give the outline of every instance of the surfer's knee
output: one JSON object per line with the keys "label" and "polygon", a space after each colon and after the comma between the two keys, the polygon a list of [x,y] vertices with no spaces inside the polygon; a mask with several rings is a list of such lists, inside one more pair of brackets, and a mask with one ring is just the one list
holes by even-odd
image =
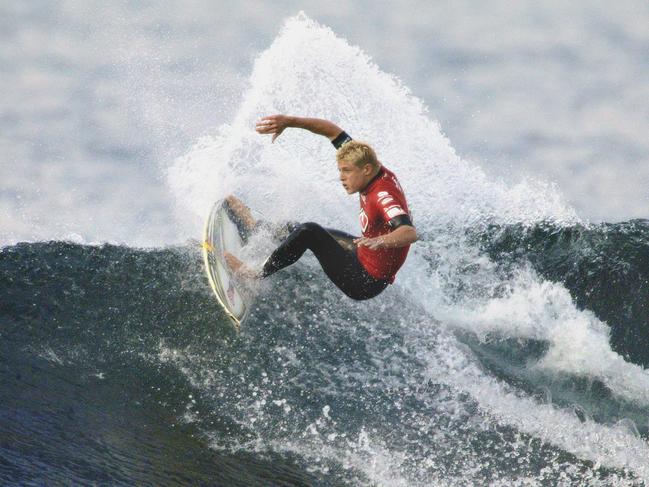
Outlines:
{"label": "surfer's knee", "polygon": [[296,230],[300,235],[306,238],[316,237],[320,235],[325,231],[322,226],[314,222],[307,222],[299,225]]}
{"label": "surfer's knee", "polygon": [[305,231],[314,232],[323,230],[323,227],[322,227],[318,224],[314,222],[305,222],[307,223],[303,223],[298,227]]}

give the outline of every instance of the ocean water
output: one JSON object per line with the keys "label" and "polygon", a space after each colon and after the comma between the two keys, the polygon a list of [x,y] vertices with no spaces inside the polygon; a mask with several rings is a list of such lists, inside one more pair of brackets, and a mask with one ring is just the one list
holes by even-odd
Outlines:
{"label": "ocean water", "polygon": [[[27,189],[28,174],[8,170],[2,202],[7,209],[0,259],[0,483],[10,485],[404,485],[643,485],[649,482],[649,371],[648,336],[649,221],[637,218],[615,223],[592,223],[581,215],[558,185],[538,177],[502,178],[494,169],[461,156],[429,108],[402,81],[386,72],[361,49],[304,13],[286,19],[269,44],[258,49],[246,75],[220,78],[229,105],[218,104],[222,121],[213,124],[201,103],[215,93],[186,94],[181,82],[178,90],[187,113],[194,98],[199,114],[181,114],[162,130],[138,111],[166,108],[146,105],[141,93],[156,93],[155,87],[115,68],[100,66],[86,81],[100,91],[104,76],[127,80],[102,86],[115,108],[102,120],[86,120],[88,130],[68,131],[55,123],[58,97],[51,101],[52,119],[38,119],[39,127],[51,131],[45,155],[36,144],[8,143],[12,158],[38,170],[34,185],[42,178],[58,190],[72,174],[80,178],[70,195],[54,199],[43,185],[41,198]],[[371,141],[383,162],[400,176],[420,236],[394,286],[370,302],[357,303],[340,296],[310,256],[259,286],[251,315],[238,335],[220,310],[203,275],[199,239],[203,220],[214,200],[234,192],[267,220],[312,220],[356,234],[357,202],[339,189],[330,144],[312,134],[289,129],[273,144],[253,131],[254,122],[262,113],[288,112],[334,119],[356,138]],[[46,18],[80,16],[65,35],[85,37],[89,12],[64,1]],[[261,262],[271,245],[262,233],[253,239],[243,255],[252,264]],[[104,190],[122,188],[112,199],[84,191],[83,166]],[[148,27],[146,4],[120,5]],[[143,39],[116,26],[115,43]],[[118,60],[131,55],[142,70],[138,51],[119,50]],[[128,134],[128,116],[141,123],[141,131]],[[16,122],[14,135],[27,135],[32,128]],[[86,60],[81,49],[78,63],[95,65],[98,53]],[[64,210],[60,220],[40,210]],[[192,43],[191,31],[178,36]],[[98,136],[104,127],[114,138]],[[158,24],[163,41],[168,30]]]}

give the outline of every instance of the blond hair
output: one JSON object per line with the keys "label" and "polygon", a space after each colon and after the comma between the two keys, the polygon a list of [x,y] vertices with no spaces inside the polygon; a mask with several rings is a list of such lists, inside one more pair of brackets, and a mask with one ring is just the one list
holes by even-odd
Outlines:
{"label": "blond hair", "polygon": [[366,164],[370,164],[374,168],[378,168],[380,165],[375,152],[369,144],[360,141],[352,140],[343,145],[336,153],[336,158],[338,162],[350,162],[358,167],[362,167]]}

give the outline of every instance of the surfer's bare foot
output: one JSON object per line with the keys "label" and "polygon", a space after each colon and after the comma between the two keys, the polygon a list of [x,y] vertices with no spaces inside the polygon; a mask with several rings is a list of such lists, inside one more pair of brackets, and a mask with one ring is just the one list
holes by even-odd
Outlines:
{"label": "surfer's bare foot", "polygon": [[260,277],[258,272],[255,271],[247,266],[240,260],[231,253],[226,251],[223,255],[225,259],[228,266],[237,277],[248,279],[256,279]]}
{"label": "surfer's bare foot", "polygon": [[248,230],[252,230],[255,226],[256,222],[250,210],[243,202],[233,195],[230,195],[225,198],[225,200],[232,211],[241,222],[245,225]]}

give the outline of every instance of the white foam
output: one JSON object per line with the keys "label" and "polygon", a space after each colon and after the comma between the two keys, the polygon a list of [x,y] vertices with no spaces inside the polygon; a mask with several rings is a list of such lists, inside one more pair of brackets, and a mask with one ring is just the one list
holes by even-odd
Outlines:
{"label": "white foam", "polygon": [[436,315],[446,323],[473,332],[482,338],[487,335],[540,340],[549,342],[549,351],[534,366],[549,372],[568,374],[600,380],[614,393],[622,399],[633,401],[643,406],[649,405],[649,372],[641,367],[627,362],[618,354],[611,349],[609,327],[588,310],[578,310],[564,285],[543,280],[530,269],[522,268],[512,282],[508,282],[503,296],[486,299],[470,295],[464,300],[451,306],[439,306]]}
{"label": "white foam", "polygon": [[[499,272],[498,266],[465,239],[463,230],[479,228],[489,223],[534,223],[548,220],[557,225],[577,223],[578,217],[552,185],[527,179],[513,185],[491,179],[477,165],[459,158],[423,105],[395,77],[384,73],[361,51],[303,15],[289,19],[269,49],[257,58],[242,105],[232,123],[201,139],[188,154],[176,160],[167,173],[178,202],[192,215],[197,228],[214,200],[233,191],[271,220],[312,220],[357,233],[355,198],[348,198],[337,181],[332,147],[323,139],[303,131],[289,129],[274,143],[254,132],[254,122],[261,116],[279,112],[328,118],[345,128],[352,136],[373,143],[382,162],[397,173],[407,194],[422,241],[418,243],[396,283],[405,291],[411,291],[418,312],[404,328],[414,330],[411,346],[427,366],[426,373],[435,380],[470,394],[490,417],[585,459],[618,468],[629,468],[642,478],[649,478],[645,460],[649,452],[646,443],[623,428],[578,421],[571,413],[537,401],[481,372],[474,359],[450,338],[438,340],[432,316],[480,335],[497,332],[507,336],[549,340],[549,353],[536,365],[552,373],[596,376],[621,397],[647,404],[649,400],[649,378],[644,370],[626,362],[611,350],[606,326],[587,311],[577,310],[564,286],[546,282],[523,266],[514,282]],[[398,485],[405,476],[370,470],[365,461],[349,460],[376,482]],[[398,452],[376,449],[376,458],[399,470]],[[313,448],[313,442],[283,443],[283,447],[304,453]],[[340,457],[345,448],[333,442],[331,457]],[[327,439],[340,433],[330,428],[318,445],[323,448]]]}
{"label": "white foam", "polygon": [[220,128],[215,136],[202,138],[187,155],[176,160],[169,170],[169,181],[180,203],[201,219],[212,201],[230,191],[238,192],[256,209],[272,208],[272,216],[279,218],[316,218],[327,223],[354,225],[354,198],[346,198],[336,176],[333,149],[321,137],[290,128],[274,144],[254,131],[254,122],[263,115],[283,112],[331,119],[346,129],[352,136],[372,143],[385,165],[396,171],[407,193],[414,216],[424,227],[451,224],[476,225],[492,219],[503,221],[536,221],[545,219],[570,222],[576,219],[574,212],[561,203],[562,198],[550,185],[532,181],[523,181],[510,188],[500,182],[489,180],[480,168],[459,158],[441,132],[437,123],[430,118],[424,105],[393,76],[381,72],[362,51],[335,37],[332,31],[301,15],[288,21],[271,47],[256,60],[248,91],[232,124]]}
{"label": "white foam", "polygon": [[[458,350],[451,338],[442,336],[434,354],[423,354],[420,358],[425,361],[430,379],[447,383],[470,393],[485,411],[503,424],[512,426],[520,431],[572,453],[578,457],[591,460],[593,463],[621,469],[628,469],[645,480],[649,479],[649,466],[646,461],[649,454],[649,447],[645,441],[622,424],[611,427],[599,424],[591,420],[582,421],[568,410],[563,410],[551,404],[542,404],[496,379],[485,375],[478,365],[468,356]],[[421,340],[421,333],[428,335],[427,325],[423,324],[409,336],[413,340]]]}

